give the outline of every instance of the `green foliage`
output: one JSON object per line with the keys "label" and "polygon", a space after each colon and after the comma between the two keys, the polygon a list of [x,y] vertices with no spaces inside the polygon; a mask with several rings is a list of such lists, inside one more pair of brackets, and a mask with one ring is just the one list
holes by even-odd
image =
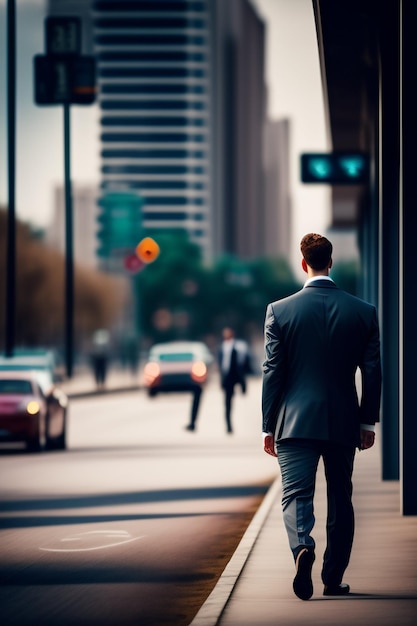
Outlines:
{"label": "green foliage", "polygon": [[340,261],[335,263],[331,271],[331,276],[337,285],[337,286],[354,295],[358,295],[359,263],[354,260],[349,260],[347,261]]}
{"label": "green foliage", "polygon": [[[64,295],[65,275],[65,261],[63,256],[56,251],[47,247],[41,240],[39,231],[34,232],[34,228],[16,220],[16,346],[50,346],[61,348],[64,342],[65,322],[65,299]],[[78,348],[97,328],[112,326],[120,316],[126,300],[125,288],[117,280],[96,271],[76,266],[74,270],[75,305],[74,318],[75,342]],[[7,229],[7,212],[0,208],[0,293],[6,294],[7,261],[6,257]],[[3,305],[0,309],[0,350],[4,345],[6,328],[5,309]]]}
{"label": "green foliage", "polygon": [[188,240],[185,233],[151,233],[162,249],[157,260],[143,269],[135,278],[136,297],[139,304],[137,324],[142,334],[152,341],[180,338],[197,339],[219,334],[222,326],[232,325],[240,335],[248,335],[253,329],[262,332],[266,303],[285,296],[297,290],[299,286],[295,281],[286,261],[281,259],[258,259],[247,261],[228,255],[221,256],[209,267],[203,263],[199,247]]}

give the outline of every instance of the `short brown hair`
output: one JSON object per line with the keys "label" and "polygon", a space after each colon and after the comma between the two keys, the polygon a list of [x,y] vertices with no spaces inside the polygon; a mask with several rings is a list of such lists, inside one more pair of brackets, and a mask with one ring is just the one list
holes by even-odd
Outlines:
{"label": "short brown hair", "polygon": [[325,269],[329,264],[331,259],[333,247],[330,241],[325,237],[319,234],[313,233],[308,233],[302,239],[300,245],[301,252],[307,264],[315,271]]}

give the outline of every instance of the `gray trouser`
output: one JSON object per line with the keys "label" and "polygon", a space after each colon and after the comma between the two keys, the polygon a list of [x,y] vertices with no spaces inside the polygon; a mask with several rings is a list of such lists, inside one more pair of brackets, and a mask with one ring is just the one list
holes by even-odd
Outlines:
{"label": "gray trouser", "polygon": [[281,441],[278,444],[278,461],[281,469],[282,485],[282,503],[283,517],[291,549],[295,560],[302,547],[315,549],[315,542],[311,534],[315,522],[314,511],[314,498],[316,474],[319,460],[322,455],[326,474],[328,507],[326,528],[327,534],[327,543],[322,572],[323,584],[339,585],[349,561],[352,546],[354,530],[354,516],[352,504],[352,475],[355,450],[352,446],[346,446],[323,441],[290,439]]}

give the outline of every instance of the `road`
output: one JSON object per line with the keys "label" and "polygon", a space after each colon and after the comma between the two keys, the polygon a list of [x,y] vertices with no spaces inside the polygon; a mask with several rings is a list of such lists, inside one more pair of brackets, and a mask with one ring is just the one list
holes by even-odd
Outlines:
{"label": "road", "polygon": [[162,395],[150,400],[142,391],[100,395],[71,401],[67,451],[29,454],[13,447],[0,450],[1,499],[0,520],[1,557],[0,570],[0,618],[3,625],[125,625],[157,626],[167,624],[178,626],[189,624],[219,577],[278,470],[273,460],[262,452],[260,429],[260,380],[251,378],[246,396],[236,395],[233,414],[235,434],[226,435],[221,392],[213,382],[202,396],[197,432],[185,431],[191,400],[187,394]]}

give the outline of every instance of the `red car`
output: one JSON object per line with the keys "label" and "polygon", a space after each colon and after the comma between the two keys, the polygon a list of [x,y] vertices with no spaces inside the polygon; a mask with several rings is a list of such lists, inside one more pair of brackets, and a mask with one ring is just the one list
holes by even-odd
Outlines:
{"label": "red car", "polygon": [[34,371],[0,371],[0,442],[25,442],[28,450],[33,451],[40,451],[44,449],[64,449],[66,445],[66,420],[67,398],[63,393],[53,388],[44,392],[39,381],[39,374]]}

